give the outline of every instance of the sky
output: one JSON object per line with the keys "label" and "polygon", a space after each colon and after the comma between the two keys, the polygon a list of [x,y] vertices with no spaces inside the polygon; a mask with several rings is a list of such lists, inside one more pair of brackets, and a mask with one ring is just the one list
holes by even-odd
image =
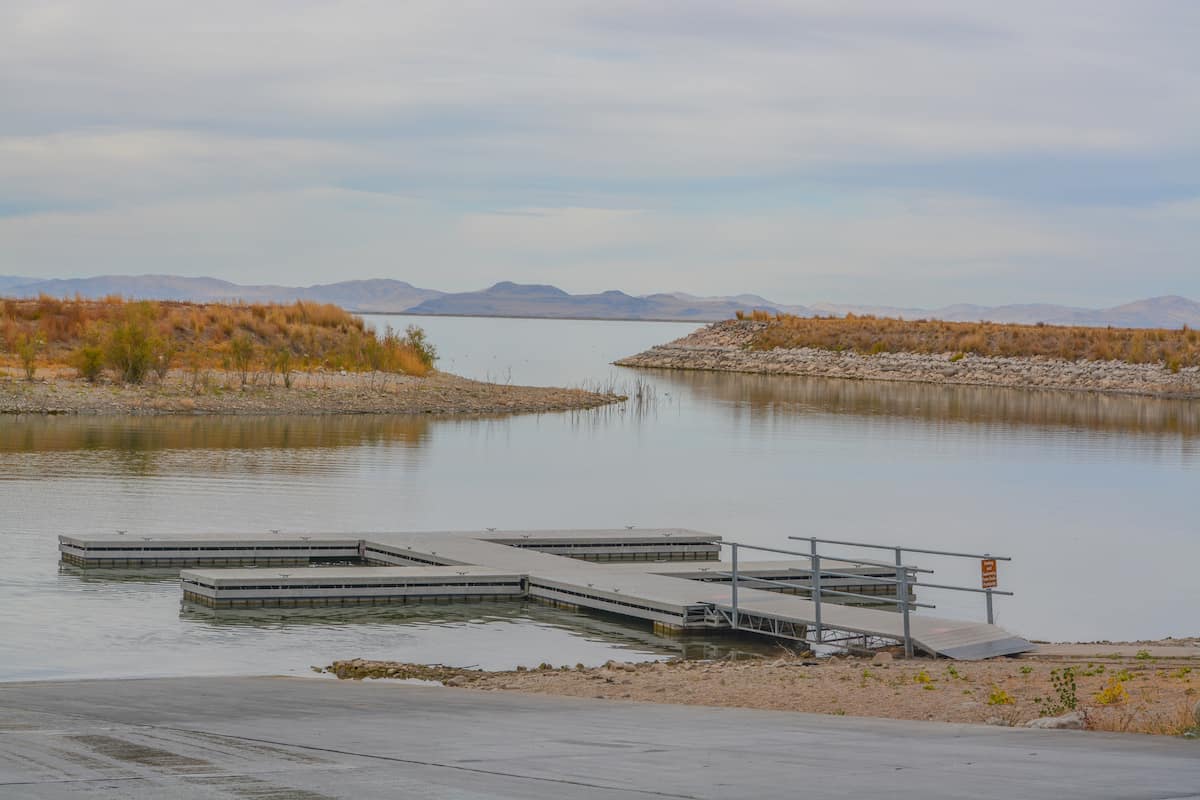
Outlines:
{"label": "sky", "polygon": [[306,284],[385,276],[448,291],[474,290],[501,280],[555,284],[569,291],[758,293],[784,303],[837,302],[915,305],[1044,301],[1096,306],[1167,293],[1200,298],[1200,47],[1200,4],[1189,0],[1006,2],[951,0],[766,2],[640,1],[373,2],[112,0],[85,2],[6,0],[0,4],[0,274],[52,277],[152,273],[208,275],[244,283]]}

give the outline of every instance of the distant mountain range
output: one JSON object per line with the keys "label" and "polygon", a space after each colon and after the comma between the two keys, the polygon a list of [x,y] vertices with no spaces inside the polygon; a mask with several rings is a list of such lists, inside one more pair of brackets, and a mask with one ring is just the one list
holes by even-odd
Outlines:
{"label": "distant mountain range", "polygon": [[807,316],[822,315],[868,314],[909,319],[932,318],[954,321],[982,321],[1100,326],[1176,328],[1185,325],[1200,328],[1200,303],[1178,296],[1149,298],[1102,310],[1043,304],[988,306],[960,304],[935,309],[818,303],[805,306],[779,303],[751,294],[717,297],[701,297],[679,292],[637,296],[614,290],[595,294],[570,294],[554,286],[503,282],[479,291],[451,293],[417,287],[403,281],[384,279],[349,281],[303,287],[272,285],[243,285],[217,279],[153,275],[41,280],[14,276],[0,276],[0,295],[27,297],[43,294],[61,297],[79,296],[94,298],[115,295],[138,299],[158,299],[203,302],[239,300],[250,302],[288,302],[300,300],[334,303],[356,312],[431,315],[693,321],[698,323],[731,318],[736,311],[762,310]]}

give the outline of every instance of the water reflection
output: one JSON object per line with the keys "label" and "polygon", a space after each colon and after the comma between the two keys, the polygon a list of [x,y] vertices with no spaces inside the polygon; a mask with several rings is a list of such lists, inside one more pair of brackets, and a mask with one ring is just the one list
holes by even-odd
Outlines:
{"label": "water reflection", "polygon": [[562,631],[566,634],[634,653],[687,658],[716,658],[747,653],[765,654],[779,651],[779,646],[762,639],[714,634],[669,636],[658,635],[647,625],[599,613],[557,609],[530,601],[435,604],[424,603],[338,608],[240,609],[214,609],[191,603],[182,603],[180,618],[188,622],[218,628],[317,628],[329,628],[347,625],[366,626],[459,626],[503,623],[522,624],[532,623]]}
{"label": "water reflection", "polygon": [[429,439],[431,424],[428,416],[327,415],[323,416],[271,416],[65,417],[24,416],[0,420],[0,453],[83,451],[109,450],[125,452],[141,452],[179,449],[238,450],[268,448],[333,448],[386,443],[414,447],[424,446]]}
{"label": "water reflection", "polygon": [[731,413],[753,416],[815,414],[891,417],[937,424],[956,423],[1067,428],[1156,435],[1168,434],[1189,439],[1200,438],[1200,402],[1069,392],[938,385],[907,382],[887,382],[693,371],[647,370],[661,389],[725,404]]}

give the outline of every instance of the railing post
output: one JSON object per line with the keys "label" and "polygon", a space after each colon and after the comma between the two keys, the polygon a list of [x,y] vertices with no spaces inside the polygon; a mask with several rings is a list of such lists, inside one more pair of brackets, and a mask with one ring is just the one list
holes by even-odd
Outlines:
{"label": "railing post", "polygon": [[821,558],[816,552],[816,542],[814,541],[812,546],[811,565],[812,572],[811,587],[811,595],[815,606],[814,617],[816,642],[821,643],[823,634],[822,617],[821,570]]}
{"label": "railing post", "polygon": [[738,546],[735,542],[731,544],[732,560],[731,583],[731,595],[732,615],[731,620],[733,629],[737,629],[739,624],[738,601]]}
{"label": "railing post", "polygon": [[902,615],[905,659],[911,659],[914,654],[911,636],[910,619],[910,610],[908,572],[903,563],[902,548],[896,547],[894,551],[895,555],[897,587],[897,597],[899,609]]}

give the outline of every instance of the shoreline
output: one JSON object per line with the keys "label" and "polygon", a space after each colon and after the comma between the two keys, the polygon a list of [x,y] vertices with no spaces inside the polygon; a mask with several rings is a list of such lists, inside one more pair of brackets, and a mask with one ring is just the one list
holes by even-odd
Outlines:
{"label": "shoreline", "polygon": [[43,369],[33,383],[0,368],[0,417],[23,415],[118,416],[215,415],[308,416],[343,414],[380,415],[426,414],[449,415],[482,415],[555,412],[591,409],[626,400],[624,396],[577,389],[489,384],[438,371],[424,377],[384,373],[297,372],[289,389],[279,379],[257,375],[243,386],[238,375],[223,371],[208,371],[200,375],[174,369],[162,380],[139,385],[104,382],[92,384],[71,375],[69,369]]}
{"label": "shoreline", "polygon": [[1040,357],[1006,357],[963,354],[878,353],[873,355],[808,348],[749,349],[753,336],[767,326],[762,322],[730,320],[705,326],[684,337],[615,361],[616,366],[628,367],[727,372],[985,387],[1048,390],[1178,399],[1200,399],[1200,367],[1185,367],[1174,373],[1162,364],[1136,364],[1114,361],[1070,361]]}
{"label": "shoreline", "polygon": [[[439,683],[450,688],[666,704],[787,711],[870,718],[1032,728],[1060,728],[1191,737],[1200,736],[1200,650],[1182,646],[1178,657],[1159,655],[1173,647],[1142,648],[1130,655],[1125,647],[1049,646],[1047,653],[975,662],[959,662],[921,658],[903,661],[886,650],[872,657],[838,656],[817,659],[808,654],[702,661],[673,660],[630,663],[610,661],[600,667],[554,667],[550,665],[494,671],[365,659],[341,660],[315,670],[344,680],[380,679]],[[1069,669],[1073,679],[1071,694],[1078,706],[1064,706],[1054,678]],[[1090,654],[1055,654],[1056,647],[1083,648]]]}

